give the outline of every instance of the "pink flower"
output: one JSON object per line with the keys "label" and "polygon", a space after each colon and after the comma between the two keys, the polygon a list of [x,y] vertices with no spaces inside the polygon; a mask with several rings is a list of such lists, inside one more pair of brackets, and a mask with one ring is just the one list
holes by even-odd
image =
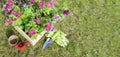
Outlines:
{"label": "pink flower", "polygon": [[15,10],[13,10],[12,13],[15,17],[17,15],[17,11]]}
{"label": "pink flower", "polygon": [[31,3],[34,3],[36,1],[34,0],[30,0]]}
{"label": "pink flower", "polygon": [[53,0],[49,1],[53,4],[55,3],[55,0]]}
{"label": "pink flower", "polygon": [[30,34],[32,37],[35,33],[35,31],[31,29],[29,33],[30,33]]}
{"label": "pink flower", "polygon": [[47,8],[50,8],[54,5],[55,1],[56,0],[50,0],[52,1],[48,2],[47,6],[49,7]]}
{"label": "pink flower", "polygon": [[52,3],[50,2],[47,4],[48,8],[51,8],[52,7]]}
{"label": "pink flower", "polygon": [[13,4],[12,0],[9,0],[8,2],[8,6],[11,7],[13,6]]}
{"label": "pink flower", "polygon": [[8,19],[6,19],[5,22],[9,24],[13,23],[12,22],[12,20]]}
{"label": "pink flower", "polygon": [[49,31],[50,29],[50,27],[46,27],[46,31]]}
{"label": "pink flower", "polygon": [[37,18],[36,21],[37,24],[40,24],[41,21],[40,18]]}
{"label": "pink flower", "polygon": [[39,1],[39,6],[42,7],[43,7],[45,3],[46,2],[42,1],[40,3]]}
{"label": "pink flower", "polygon": [[20,18],[22,15],[22,13],[18,13],[17,18]]}
{"label": "pink flower", "polygon": [[47,24],[46,22],[46,26],[51,26],[52,24],[52,22],[48,22]]}
{"label": "pink flower", "polygon": [[52,25],[52,24],[53,23],[49,22],[47,23],[46,24],[46,31],[49,31]]}

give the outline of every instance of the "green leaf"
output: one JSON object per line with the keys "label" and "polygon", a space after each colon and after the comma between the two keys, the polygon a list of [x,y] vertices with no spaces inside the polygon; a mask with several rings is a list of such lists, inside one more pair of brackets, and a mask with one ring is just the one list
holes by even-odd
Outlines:
{"label": "green leaf", "polygon": [[24,12],[24,15],[27,17],[35,17],[35,15],[32,11],[31,8],[26,8]]}
{"label": "green leaf", "polygon": [[26,26],[25,24],[25,32],[28,33],[30,29],[30,27],[28,23]]}
{"label": "green leaf", "polygon": [[35,0],[35,2],[40,2],[40,0]]}
{"label": "green leaf", "polygon": [[16,5],[15,4],[12,8],[15,10],[20,11],[20,8]]}
{"label": "green leaf", "polygon": [[36,22],[34,21],[29,21],[29,23],[31,26],[35,26],[36,24]]}
{"label": "green leaf", "polygon": [[14,26],[18,26],[22,24],[22,20],[21,19],[17,19],[15,22],[14,21],[12,25]]}
{"label": "green leaf", "polygon": [[36,40],[38,36],[38,34],[36,34],[32,36],[31,37],[32,40]]}
{"label": "green leaf", "polygon": [[61,21],[66,17],[62,14],[60,14],[60,18],[61,16],[60,21]]}

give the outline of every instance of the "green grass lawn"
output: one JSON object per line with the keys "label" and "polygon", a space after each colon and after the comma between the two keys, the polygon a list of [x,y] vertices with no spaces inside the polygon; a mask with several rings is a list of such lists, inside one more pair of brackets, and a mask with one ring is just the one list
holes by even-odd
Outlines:
{"label": "green grass lawn", "polygon": [[[54,42],[48,49],[42,50],[42,48],[44,41],[42,41],[46,38],[43,38],[34,46],[27,47],[25,51],[19,51],[16,49],[12,47],[8,44],[8,39],[6,35],[6,29],[11,29],[10,27],[6,27],[4,24],[4,20],[3,22],[4,17],[1,13],[0,16],[0,57],[120,57],[120,0],[66,0],[68,3],[68,7],[71,11],[71,14],[64,19],[64,21],[59,24],[58,23],[58,28],[65,32],[67,35],[68,40],[69,38],[70,43],[65,48],[61,47]],[[65,1],[61,0],[57,0],[58,2],[62,4]]]}

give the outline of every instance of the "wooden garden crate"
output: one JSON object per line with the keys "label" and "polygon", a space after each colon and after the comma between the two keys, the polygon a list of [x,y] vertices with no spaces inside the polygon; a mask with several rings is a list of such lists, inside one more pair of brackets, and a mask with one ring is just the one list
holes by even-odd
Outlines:
{"label": "wooden garden crate", "polygon": [[15,27],[14,27],[22,36],[34,46],[44,35],[46,32],[45,30],[41,32],[35,40],[32,40],[22,29]]}

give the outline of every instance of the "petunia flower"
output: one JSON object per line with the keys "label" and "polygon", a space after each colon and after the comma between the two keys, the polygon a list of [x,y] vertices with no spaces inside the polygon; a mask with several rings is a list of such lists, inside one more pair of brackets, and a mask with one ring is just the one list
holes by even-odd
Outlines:
{"label": "petunia flower", "polygon": [[32,37],[36,32],[35,32],[32,28],[29,32]]}
{"label": "petunia flower", "polygon": [[22,13],[18,13],[17,18],[20,18],[22,15]]}
{"label": "petunia flower", "polygon": [[47,24],[46,22],[46,31],[49,31],[52,25],[52,22],[48,22]]}
{"label": "petunia flower", "polygon": [[8,6],[11,7],[13,6],[13,4],[12,0],[9,0],[8,2]]}
{"label": "petunia flower", "polygon": [[55,15],[55,17],[54,17],[56,21],[59,21],[60,20],[60,16],[59,15]]}
{"label": "petunia flower", "polygon": [[63,13],[65,15],[69,15],[70,13],[71,12],[67,9],[68,10],[64,10]]}
{"label": "petunia flower", "polygon": [[47,21],[46,26],[51,26],[52,24],[52,22],[48,22]]}
{"label": "petunia flower", "polygon": [[41,21],[40,18],[37,18],[36,21],[37,24],[40,24]]}
{"label": "petunia flower", "polygon": [[57,28],[55,27],[53,27],[51,31],[54,32],[56,32]]}
{"label": "petunia flower", "polygon": [[39,5],[41,7],[42,7],[46,4],[44,3],[46,2],[43,1],[39,2],[38,6]]}
{"label": "petunia flower", "polygon": [[5,13],[10,13],[11,8],[7,6],[5,7],[4,8]]}
{"label": "petunia flower", "polygon": [[54,5],[55,1],[56,0],[50,0],[52,1],[48,2],[47,6],[49,7],[47,8],[50,8]]}
{"label": "petunia flower", "polygon": [[17,11],[15,10],[13,10],[12,13],[15,17],[17,15]]}
{"label": "petunia flower", "polygon": [[5,22],[9,24],[13,23],[12,22],[12,20],[8,19],[6,19]]}
{"label": "petunia flower", "polygon": [[53,4],[51,5],[54,5],[55,1],[56,0],[53,0],[49,1]]}
{"label": "petunia flower", "polygon": [[28,6],[28,3],[24,3],[24,5],[23,6],[27,8],[28,8],[29,4]]}
{"label": "petunia flower", "polygon": [[52,7],[52,3],[50,2],[49,1],[47,5],[49,9],[50,8]]}
{"label": "petunia flower", "polygon": [[31,3],[34,3],[36,1],[34,0],[30,0]]}
{"label": "petunia flower", "polygon": [[46,27],[46,31],[49,31],[50,29],[50,27]]}

